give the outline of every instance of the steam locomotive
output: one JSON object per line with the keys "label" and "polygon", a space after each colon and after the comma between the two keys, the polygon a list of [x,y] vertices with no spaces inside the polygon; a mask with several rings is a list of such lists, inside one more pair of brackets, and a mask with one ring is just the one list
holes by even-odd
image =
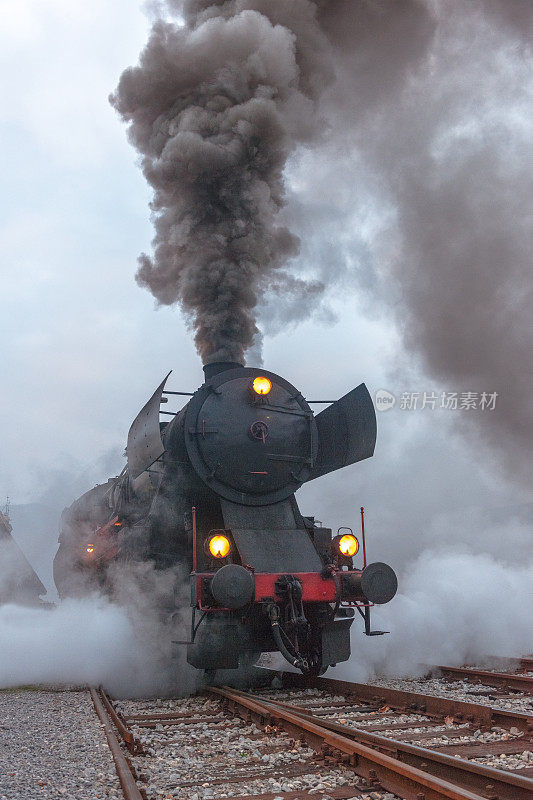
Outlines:
{"label": "steam locomotive", "polygon": [[[350,627],[356,612],[362,616],[367,636],[383,633],[371,630],[370,607],[390,601],[398,588],[394,570],[384,563],[374,563],[353,567],[360,544],[350,528],[334,532],[299,511],[294,492],[306,482],[374,455],[376,420],[373,403],[363,383],[316,415],[297,388],[276,374],[230,361],[204,365],[205,381],[176,415],[161,409],[170,396],[183,393],[165,390],[168,374],[132,424],[127,439],[127,464],[121,475],[89,491],[63,512],[59,548],[54,561],[54,579],[61,596],[78,592],[80,578],[105,587],[113,564],[151,561],[158,570],[174,570],[177,576],[186,573],[190,586],[190,635],[186,643],[188,663],[202,670],[232,669],[257,660],[262,654],[277,652],[303,673],[317,674],[350,657]],[[177,609],[170,601],[165,611],[170,619]],[[169,414],[170,421],[160,422],[160,414]]]}

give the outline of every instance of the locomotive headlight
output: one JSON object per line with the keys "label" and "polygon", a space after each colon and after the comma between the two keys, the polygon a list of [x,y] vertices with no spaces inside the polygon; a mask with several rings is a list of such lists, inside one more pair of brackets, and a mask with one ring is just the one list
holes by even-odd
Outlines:
{"label": "locomotive headlight", "polygon": [[252,387],[255,393],[259,395],[267,395],[270,391],[272,387],[272,382],[266,377],[262,376],[258,376],[253,380]]}
{"label": "locomotive headlight", "polygon": [[86,547],[86,551],[89,555],[93,554],[94,550],[94,545],[90,544],[89,543]]}
{"label": "locomotive headlight", "polygon": [[339,553],[343,556],[348,557],[352,557],[356,555],[359,549],[359,543],[356,537],[350,534],[347,534],[340,537],[337,542],[337,546]]}
{"label": "locomotive headlight", "polygon": [[230,551],[231,547],[230,540],[225,536],[221,534],[216,534],[209,539],[208,544],[208,548],[210,553],[213,557],[221,559],[226,557]]}

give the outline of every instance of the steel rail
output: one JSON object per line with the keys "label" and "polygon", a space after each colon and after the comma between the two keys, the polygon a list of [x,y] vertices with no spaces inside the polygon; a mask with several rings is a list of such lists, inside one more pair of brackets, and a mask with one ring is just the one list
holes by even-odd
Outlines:
{"label": "steel rail", "polygon": [[125,800],[143,800],[143,797],[136,783],[134,775],[131,768],[122,751],[118,740],[113,730],[111,719],[99,694],[91,687],[90,692],[97,715],[102,723],[108,744],[115,764],[117,775],[119,779]]}
{"label": "steel rail", "polygon": [[310,721],[293,712],[225,688],[210,687],[207,692],[225,698],[230,705],[242,715],[251,715],[256,717],[263,723],[276,721],[299,738],[305,738],[316,751],[324,750],[324,744],[347,755],[354,772],[365,779],[371,787],[381,787],[408,800],[482,800],[483,796],[439,778],[377,750],[364,745],[336,732],[328,730],[318,721]]}
{"label": "steel rail", "polygon": [[457,678],[461,680],[471,680],[480,682],[486,685],[492,685],[496,687],[506,687],[518,690],[529,694],[533,694],[533,677],[510,673],[501,673],[467,667],[452,667],[439,665],[434,668],[438,670],[446,677]]}
{"label": "steel rail", "polygon": [[141,743],[135,738],[132,732],[122,719],[118,715],[108,695],[101,685],[98,691],[106,709],[114,724],[121,736],[129,752],[133,755],[142,754],[143,750]]}
{"label": "steel rail", "polygon": [[285,687],[306,688],[316,688],[331,692],[346,694],[355,699],[367,702],[379,702],[387,704],[392,708],[414,712],[419,711],[425,714],[439,718],[451,716],[458,720],[471,721],[482,727],[500,726],[505,727],[514,726],[524,732],[533,731],[533,715],[458,700],[368,684],[363,684],[328,678],[310,678],[294,673],[284,673],[283,682]]}
{"label": "steel rail", "polygon": [[[260,697],[258,699],[266,704],[286,709],[329,730],[339,733],[354,740],[386,752],[406,763],[429,772],[437,777],[448,780],[458,778],[459,784],[486,797],[494,796],[501,800],[530,800],[533,796],[533,780],[513,773],[500,770],[416,745],[403,742],[378,734],[338,723],[315,715],[301,708],[291,704]],[[251,697],[244,692],[237,693]],[[439,732],[435,732],[435,737],[439,737]]]}

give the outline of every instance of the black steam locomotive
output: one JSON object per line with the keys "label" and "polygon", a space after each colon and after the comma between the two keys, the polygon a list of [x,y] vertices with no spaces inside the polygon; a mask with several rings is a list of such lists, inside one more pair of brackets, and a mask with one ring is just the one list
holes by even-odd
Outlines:
{"label": "black steam locomotive", "polygon": [[[376,437],[376,419],[371,399],[364,383],[315,416],[302,394],[284,378],[264,370],[228,362],[205,365],[205,382],[176,415],[159,408],[175,393],[165,390],[167,376],[132,424],[127,441],[127,465],[121,475],[85,494],[63,513],[59,548],[54,563],[54,578],[60,595],[75,594],[83,576],[104,584],[113,563],[152,561],[157,569],[190,575],[191,628],[186,657],[194,667],[206,670],[233,669],[257,659],[261,654],[276,651],[304,673],[318,673],[350,656],[350,628],[356,610],[362,616],[367,636],[381,633],[370,629],[370,606],[390,601],[398,587],[393,569],[382,563],[352,565],[360,544],[349,528],[333,532],[301,514],[293,494],[304,483],[373,455]],[[172,416],[169,422],[160,422],[160,413]],[[169,618],[177,610],[169,606]]]}

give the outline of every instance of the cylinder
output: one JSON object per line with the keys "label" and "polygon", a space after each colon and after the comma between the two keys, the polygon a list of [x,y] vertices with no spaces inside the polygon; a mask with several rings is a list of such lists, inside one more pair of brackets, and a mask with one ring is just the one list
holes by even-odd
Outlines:
{"label": "cylinder", "polygon": [[341,574],[342,592],[342,599],[355,600],[377,604],[384,604],[390,601],[396,593],[398,584],[395,572],[389,565],[381,562],[375,562],[360,570],[354,571],[347,574]]}

